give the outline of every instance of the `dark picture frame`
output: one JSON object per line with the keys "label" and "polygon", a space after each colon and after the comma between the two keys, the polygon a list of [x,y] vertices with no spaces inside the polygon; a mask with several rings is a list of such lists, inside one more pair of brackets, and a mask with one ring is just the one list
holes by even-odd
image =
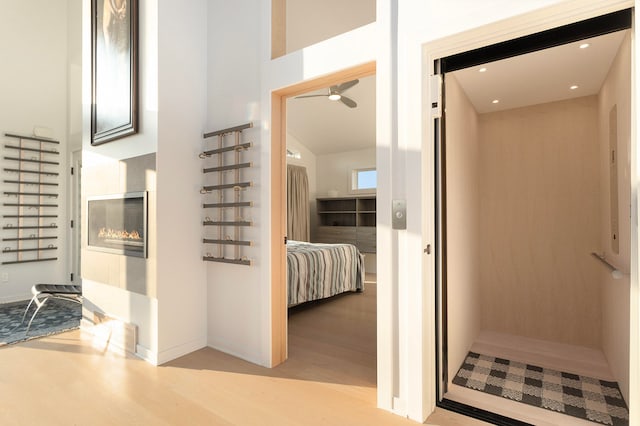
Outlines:
{"label": "dark picture frame", "polygon": [[138,0],[91,0],[92,64],[91,145],[97,145],[125,137],[137,133],[138,129]]}

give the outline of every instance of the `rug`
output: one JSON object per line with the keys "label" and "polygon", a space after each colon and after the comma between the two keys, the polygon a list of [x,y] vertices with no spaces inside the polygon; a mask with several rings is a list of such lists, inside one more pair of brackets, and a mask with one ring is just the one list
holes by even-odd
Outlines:
{"label": "rug", "polygon": [[568,373],[469,352],[463,364],[453,380],[454,384],[531,405],[562,413],[601,424],[617,426],[627,426],[629,422],[628,408],[616,383]]}
{"label": "rug", "polygon": [[33,321],[28,334],[26,334],[26,330],[28,323],[36,308],[35,303],[31,306],[23,324],[19,325],[29,301],[23,301],[4,304],[0,305],[0,346],[11,344],[79,328],[82,314],[82,306],[77,303],[56,299],[49,299],[39,312]]}

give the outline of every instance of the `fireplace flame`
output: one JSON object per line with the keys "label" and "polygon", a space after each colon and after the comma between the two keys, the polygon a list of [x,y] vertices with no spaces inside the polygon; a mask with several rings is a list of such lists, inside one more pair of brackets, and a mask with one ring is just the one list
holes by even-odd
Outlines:
{"label": "fireplace flame", "polygon": [[99,238],[108,239],[133,240],[141,240],[142,238],[139,233],[135,230],[129,232],[125,230],[116,230],[109,228],[100,228],[98,235]]}

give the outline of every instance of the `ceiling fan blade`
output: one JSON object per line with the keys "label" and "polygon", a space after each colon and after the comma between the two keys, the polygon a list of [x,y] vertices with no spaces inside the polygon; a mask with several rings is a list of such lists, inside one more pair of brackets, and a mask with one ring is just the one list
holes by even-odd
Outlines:
{"label": "ceiling fan blade", "polygon": [[320,94],[316,95],[308,95],[298,96],[294,98],[296,99],[302,98],[319,97],[327,97],[330,95],[324,94]]}
{"label": "ceiling fan blade", "polygon": [[340,101],[344,104],[350,108],[354,108],[357,107],[357,103],[351,99],[347,97],[343,96],[341,96]]}
{"label": "ceiling fan blade", "polygon": [[339,93],[341,93],[349,89],[359,83],[359,82],[360,81],[357,79],[349,81],[336,86],[332,86],[332,89],[335,89]]}

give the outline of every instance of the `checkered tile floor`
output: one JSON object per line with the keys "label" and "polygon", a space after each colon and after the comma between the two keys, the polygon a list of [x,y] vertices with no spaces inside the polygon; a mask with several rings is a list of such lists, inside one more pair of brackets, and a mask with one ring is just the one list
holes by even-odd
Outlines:
{"label": "checkered tile floor", "polygon": [[469,352],[463,364],[453,380],[454,384],[576,417],[607,425],[629,425],[628,409],[616,383],[567,373]]}

